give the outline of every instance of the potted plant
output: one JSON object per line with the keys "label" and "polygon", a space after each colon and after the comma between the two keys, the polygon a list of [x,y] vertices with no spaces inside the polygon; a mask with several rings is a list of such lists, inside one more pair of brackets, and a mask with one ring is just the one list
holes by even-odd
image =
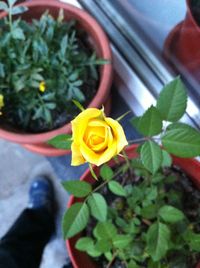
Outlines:
{"label": "potted plant", "polygon": [[102,29],[92,17],[84,11],[59,1],[51,0],[38,0],[27,2],[14,6],[16,0],[8,0],[8,3],[0,2],[0,8],[5,11],[0,13],[1,32],[0,41],[0,74],[1,122],[0,137],[19,143],[36,152],[48,155],[61,155],[67,151],[51,147],[47,141],[57,134],[70,133],[71,129],[70,121],[78,112],[71,100],[80,101],[84,107],[100,107],[108,101],[112,77],[111,53],[108,41]]}
{"label": "potted plant", "polygon": [[132,145],[123,150],[127,143],[125,135],[119,122],[121,118],[114,120],[105,116],[102,110],[94,109],[83,110],[72,122],[72,138],[67,145],[72,147],[72,165],[78,165],[88,161],[90,169],[82,176],[81,181],[67,181],[63,183],[64,188],[73,195],[69,202],[69,207],[63,218],[63,235],[67,242],[68,251],[74,267],[125,267],[132,268],[143,267],[154,268],[197,267],[200,260],[200,194],[199,190],[200,184],[200,162],[191,158],[200,155],[200,133],[189,125],[178,122],[185,112],[187,101],[186,90],[180,78],[176,79],[164,87],[158,98],[156,106],[151,106],[142,116],[132,119],[132,124],[144,135],[139,145]]}
{"label": "potted plant", "polygon": [[165,44],[164,49],[164,53],[167,59],[168,59],[176,66],[178,60],[178,63],[183,65],[186,69],[188,71],[194,76],[198,79],[199,77],[199,72],[200,58],[199,47],[198,45],[200,41],[200,23],[199,19],[200,15],[200,0],[187,0],[186,3],[187,9],[187,13],[185,18],[183,22],[179,23],[171,32],[167,38]]}

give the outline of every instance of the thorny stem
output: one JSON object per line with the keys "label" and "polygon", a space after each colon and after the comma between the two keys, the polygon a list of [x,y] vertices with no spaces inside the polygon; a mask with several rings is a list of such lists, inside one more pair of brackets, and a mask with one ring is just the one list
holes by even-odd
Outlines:
{"label": "thorny stem", "polygon": [[125,151],[126,150],[122,150],[122,154],[125,160],[130,171],[131,173],[132,169],[131,164],[129,159]]}
{"label": "thorny stem", "polygon": [[129,140],[129,144],[134,144],[141,143],[145,141],[150,140],[160,141],[160,138],[158,137],[153,137],[151,138],[147,137],[143,137],[141,138],[136,139],[132,140]]}
{"label": "thorny stem", "polygon": [[106,267],[106,268],[110,268],[113,262],[117,256],[118,255],[118,251],[116,251],[113,255],[112,259],[110,261]]}
{"label": "thorny stem", "polygon": [[104,181],[103,183],[98,186],[92,191],[93,193],[99,190],[100,189],[110,181],[114,179],[117,175],[121,173],[121,169],[119,169],[118,172],[115,173],[111,180]]}
{"label": "thorny stem", "polygon": [[12,6],[9,6],[9,13],[8,11],[9,22],[10,32],[12,32],[12,12],[11,14],[12,10]]}

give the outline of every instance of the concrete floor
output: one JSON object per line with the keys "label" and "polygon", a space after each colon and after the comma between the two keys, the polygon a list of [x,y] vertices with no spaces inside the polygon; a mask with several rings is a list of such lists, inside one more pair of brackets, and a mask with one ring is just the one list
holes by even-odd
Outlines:
{"label": "concrete floor", "polygon": [[62,238],[61,233],[60,221],[68,200],[68,195],[62,188],[60,184],[59,179],[53,170],[49,162],[45,157],[34,154],[24,149],[19,145],[0,140],[0,212],[0,237],[3,236],[21,212],[26,206],[28,198],[28,191],[30,183],[33,177],[38,174],[45,174],[49,175],[53,182],[56,190],[56,194],[59,205],[59,210],[57,222],[57,231],[55,236],[52,240],[46,247],[43,255],[43,259],[40,268],[62,268],[68,258],[65,243]]}

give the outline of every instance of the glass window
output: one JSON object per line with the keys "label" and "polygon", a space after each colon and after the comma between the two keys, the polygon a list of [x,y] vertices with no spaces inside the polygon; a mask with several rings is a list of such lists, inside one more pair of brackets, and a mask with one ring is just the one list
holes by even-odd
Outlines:
{"label": "glass window", "polygon": [[200,127],[200,85],[200,52],[199,48],[200,40],[200,27],[197,22],[199,13],[195,13],[197,18],[196,20],[194,16],[194,10],[198,9],[199,0],[183,0],[181,1],[173,0],[84,0],[79,0],[82,5],[91,12],[102,25],[107,32],[114,47],[125,60],[148,90],[148,92],[154,96],[158,94],[163,85],[170,81],[174,76],[181,75],[187,85],[189,95],[188,110],[188,116],[194,120],[197,127]]}

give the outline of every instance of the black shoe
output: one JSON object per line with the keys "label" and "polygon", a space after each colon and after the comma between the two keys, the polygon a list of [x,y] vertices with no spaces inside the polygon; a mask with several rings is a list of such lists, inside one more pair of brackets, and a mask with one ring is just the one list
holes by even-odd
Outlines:
{"label": "black shoe", "polygon": [[55,208],[54,191],[52,182],[46,177],[42,175],[41,175],[39,176],[38,176],[32,181],[29,192],[29,197],[28,208],[34,209],[38,209],[42,208],[47,209],[52,215],[55,211]]}

